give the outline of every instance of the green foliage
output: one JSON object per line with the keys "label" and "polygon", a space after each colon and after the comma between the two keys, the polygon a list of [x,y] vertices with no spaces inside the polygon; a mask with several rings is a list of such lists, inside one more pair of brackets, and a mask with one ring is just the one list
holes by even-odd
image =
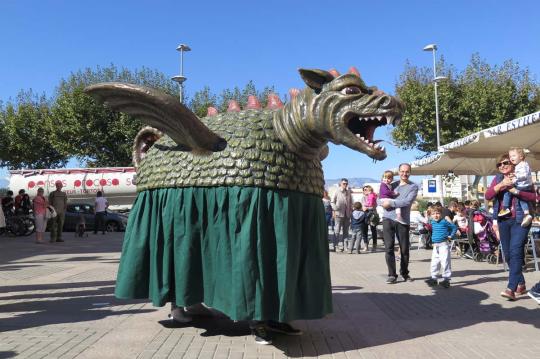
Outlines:
{"label": "green foliage", "polygon": [[267,98],[270,93],[276,93],[273,86],[271,87],[265,87],[262,91],[258,91],[253,81],[249,81],[242,90],[238,86],[231,89],[225,89],[218,95],[211,93],[210,88],[206,86],[201,90],[194,93],[193,97],[189,102],[189,107],[197,116],[202,117],[206,116],[207,112],[207,108],[211,106],[216,108],[220,112],[226,112],[229,104],[229,101],[234,100],[240,104],[241,108],[245,108],[249,96],[253,95],[257,97],[262,107],[265,107],[267,103]]}
{"label": "green foliage", "polygon": [[[106,67],[88,68],[73,73],[66,79],[61,79],[52,99],[48,100],[45,96],[37,97],[31,91],[19,93],[15,102],[0,103],[0,165],[12,168],[51,168],[64,166],[69,158],[76,158],[92,167],[128,166],[132,164],[132,148],[133,140],[143,124],[135,118],[110,110],[95,101],[83,92],[85,87],[92,84],[111,81],[133,83],[159,89],[178,98],[178,86],[161,72],[145,68],[132,71],[124,68],[120,69],[113,65]],[[229,100],[234,99],[244,107],[249,95],[256,95],[265,107],[267,95],[274,90],[269,86],[259,93],[251,80],[244,88],[225,89],[219,96],[212,93],[209,87],[204,87],[201,91],[195,92],[188,106],[200,117],[206,116],[208,106],[213,106],[222,111],[226,111]]]}
{"label": "green foliage", "polygon": [[9,169],[26,168],[46,168],[62,166],[67,162],[67,157],[62,154],[49,144],[49,139],[51,135],[50,129],[47,125],[51,115],[48,102],[44,96],[38,97],[30,91],[21,91],[17,96],[15,103],[8,102],[5,107],[0,106],[0,165]]}
{"label": "green foliage", "polygon": [[416,201],[418,204],[418,209],[420,213],[424,213],[427,209],[430,203],[428,200],[422,199],[417,199]]}
{"label": "green foliage", "polygon": [[217,96],[211,93],[210,88],[206,86],[201,90],[196,92],[191,100],[190,99],[189,105],[190,109],[199,117],[201,118],[206,116],[208,107],[215,107],[217,102]]}
{"label": "green foliage", "polygon": [[[527,69],[522,70],[517,63],[508,60],[501,66],[491,66],[481,59],[478,54],[474,54],[465,70],[461,72],[456,71],[454,67],[447,64],[442,57],[437,64],[437,75],[449,78],[438,83],[439,114],[441,146],[472,133],[536,111],[540,109],[540,89],[538,84],[532,79]],[[421,151],[428,153],[436,150],[436,134],[434,90],[432,80],[434,71],[429,67],[418,68],[407,63],[396,87],[396,93],[404,102],[407,107],[401,123],[392,133],[394,143],[405,149],[416,148]]]}
{"label": "green foliage", "polygon": [[55,100],[52,106],[52,116],[49,124],[52,135],[49,141],[63,154],[69,157],[73,156],[93,167],[114,166],[130,166],[133,139],[143,124],[134,118],[117,112],[113,112],[95,101],[83,92],[84,87],[92,84],[111,81],[126,82],[157,88],[174,96],[178,96],[177,86],[160,72],[144,68],[140,70],[130,71],[126,69],[119,70],[112,65],[105,68],[87,69],[73,73],[66,80],[62,80],[56,91]]}

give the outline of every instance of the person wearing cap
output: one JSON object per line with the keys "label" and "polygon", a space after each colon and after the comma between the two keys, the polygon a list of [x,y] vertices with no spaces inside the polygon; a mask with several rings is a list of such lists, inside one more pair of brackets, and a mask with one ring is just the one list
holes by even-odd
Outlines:
{"label": "person wearing cap", "polygon": [[65,242],[62,239],[62,235],[66,210],[67,206],[67,194],[62,191],[63,183],[59,180],[55,182],[56,190],[49,194],[49,204],[53,206],[56,211],[57,216],[51,219],[50,218],[51,224],[50,230],[51,232],[51,236],[50,243],[59,242]]}

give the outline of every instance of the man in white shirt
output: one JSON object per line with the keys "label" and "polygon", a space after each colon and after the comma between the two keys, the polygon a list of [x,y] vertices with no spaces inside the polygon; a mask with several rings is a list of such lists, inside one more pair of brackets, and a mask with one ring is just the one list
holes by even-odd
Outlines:
{"label": "man in white shirt", "polygon": [[101,230],[103,235],[105,234],[105,217],[107,213],[106,210],[109,204],[105,197],[104,198],[101,190],[96,193],[95,205],[94,207],[95,217],[94,230],[94,234],[97,234],[98,230]]}

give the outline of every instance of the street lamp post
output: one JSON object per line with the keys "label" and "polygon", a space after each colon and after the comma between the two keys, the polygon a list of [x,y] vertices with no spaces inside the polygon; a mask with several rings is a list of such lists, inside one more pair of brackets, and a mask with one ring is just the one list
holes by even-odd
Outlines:
{"label": "street lamp post", "polygon": [[179,95],[180,99],[180,102],[183,103],[184,85],[183,86],[184,83],[187,79],[187,77],[183,76],[183,58],[184,52],[188,52],[192,50],[191,49],[188,45],[184,44],[181,44],[175,49],[180,52],[180,75],[173,76],[171,79],[179,84],[180,91]]}
{"label": "street lamp post", "polygon": [[[438,82],[448,78],[444,76],[437,76],[436,63],[436,56],[437,44],[429,44],[422,49],[425,51],[431,51],[433,56],[433,73],[434,93],[435,97],[436,131],[436,138],[437,152],[441,152],[440,137],[439,112],[438,103]],[[440,187],[440,200],[441,204],[444,204],[444,189],[442,185],[442,178],[439,174],[437,177],[437,181]]]}

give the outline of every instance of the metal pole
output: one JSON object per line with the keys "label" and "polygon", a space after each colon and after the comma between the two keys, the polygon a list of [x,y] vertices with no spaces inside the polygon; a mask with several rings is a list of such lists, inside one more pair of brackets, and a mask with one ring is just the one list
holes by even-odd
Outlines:
{"label": "metal pole", "polygon": [[180,103],[184,102],[183,94],[184,96],[184,83],[187,79],[187,78],[183,76],[183,56],[184,52],[191,51],[190,47],[184,44],[180,44],[177,48],[176,50],[180,52],[180,75],[174,76],[171,79],[179,84],[179,91]]}
{"label": "metal pole", "polygon": [[[184,51],[183,47],[181,47],[180,52],[181,57],[180,66],[181,66],[180,70],[180,76],[183,77],[183,55]],[[182,81],[180,84],[180,103],[183,103],[183,101],[184,85]]]}
{"label": "metal pole", "polygon": [[[437,152],[440,152],[440,132],[439,121],[438,98],[438,91],[437,87],[438,87],[436,79],[437,78],[436,63],[436,46],[433,46],[432,50],[433,60],[433,71],[434,75],[433,79],[434,87],[435,102],[436,118],[436,138]],[[440,190],[440,201],[443,206],[444,204],[444,190],[442,176],[438,174],[437,180]]]}
{"label": "metal pole", "polygon": [[434,82],[435,101],[436,119],[436,124],[437,146],[437,150],[439,153],[440,149],[440,133],[439,120],[438,99],[438,91],[437,87],[438,87],[436,79],[437,78],[436,65],[436,48],[434,48],[432,54],[433,52],[433,60]]}

